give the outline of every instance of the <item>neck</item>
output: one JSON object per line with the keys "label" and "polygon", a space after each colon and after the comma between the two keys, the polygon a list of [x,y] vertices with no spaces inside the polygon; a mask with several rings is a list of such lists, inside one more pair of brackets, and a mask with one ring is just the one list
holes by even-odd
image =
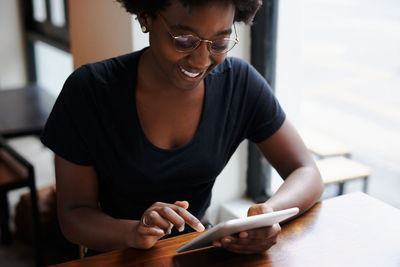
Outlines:
{"label": "neck", "polygon": [[198,87],[195,88],[195,90],[183,90],[172,85],[171,84],[166,75],[162,75],[162,71],[160,70],[158,65],[155,61],[150,49],[146,49],[143,53],[140,58],[138,67],[137,88],[136,90],[139,90],[143,93],[154,93],[159,95],[172,96],[186,96],[196,94],[204,88],[204,81],[201,82]]}

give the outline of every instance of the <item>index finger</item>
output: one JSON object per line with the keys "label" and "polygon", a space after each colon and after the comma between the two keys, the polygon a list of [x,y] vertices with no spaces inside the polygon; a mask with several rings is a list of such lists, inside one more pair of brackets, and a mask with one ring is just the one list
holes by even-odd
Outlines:
{"label": "index finger", "polygon": [[193,215],[188,211],[185,209],[181,207],[176,205],[171,205],[174,207],[171,207],[178,215],[182,217],[186,224],[187,224],[197,231],[200,232],[204,231],[205,228],[201,222]]}

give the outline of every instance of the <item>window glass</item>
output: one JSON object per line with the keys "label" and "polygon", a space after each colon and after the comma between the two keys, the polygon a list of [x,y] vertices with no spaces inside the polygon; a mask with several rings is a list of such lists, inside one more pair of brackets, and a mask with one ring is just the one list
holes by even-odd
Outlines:
{"label": "window glass", "polygon": [[[400,0],[383,0],[379,1],[365,0],[288,0],[280,2],[278,44],[277,93],[290,119],[294,120],[301,134],[312,132],[316,136],[324,136],[327,144],[330,139],[345,145],[351,150],[351,159],[368,166],[372,169],[367,192],[373,196],[400,208],[400,198],[398,192],[400,185],[399,174],[400,144],[398,140],[400,135],[400,64],[400,23],[399,18]],[[346,182],[345,193],[362,190],[362,180]],[[331,196],[337,192],[337,186],[333,185],[331,190],[326,190],[327,196]]]}
{"label": "window glass", "polygon": [[64,0],[50,0],[50,5],[51,19],[51,23],[55,26],[60,27],[64,26],[66,22],[65,18],[64,7]]}
{"label": "window glass", "polygon": [[71,54],[47,44],[40,41],[36,41],[34,45],[34,49],[36,62],[35,61],[37,72],[37,83],[47,90],[56,97],[59,94],[62,88],[63,84],[67,78],[73,70],[73,62]]}
{"label": "window glass", "polygon": [[33,0],[33,14],[34,20],[38,21],[39,22],[43,22],[45,21],[47,17],[46,12],[46,7],[45,0]]}

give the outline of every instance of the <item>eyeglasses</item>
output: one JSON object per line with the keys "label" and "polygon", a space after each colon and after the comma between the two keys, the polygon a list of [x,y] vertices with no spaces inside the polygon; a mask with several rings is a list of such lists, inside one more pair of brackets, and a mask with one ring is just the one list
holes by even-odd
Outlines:
{"label": "eyeglasses", "polygon": [[170,28],[167,24],[165,19],[160,13],[159,14],[163,23],[167,29],[168,32],[173,39],[174,44],[175,48],[178,52],[190,52],[195,50],[199,46],[201,42],[207,42],[207,47],[210,53],[214,55],[219,55],[224,54],[231,50],[239,41],[236,30],[235,24],[233,24],[234,28],[235,35],[235,39],[226,38],[215,40],[214,41],[202,39],[197,36],[191,35],[184,35],[174,36],[171,32]]}

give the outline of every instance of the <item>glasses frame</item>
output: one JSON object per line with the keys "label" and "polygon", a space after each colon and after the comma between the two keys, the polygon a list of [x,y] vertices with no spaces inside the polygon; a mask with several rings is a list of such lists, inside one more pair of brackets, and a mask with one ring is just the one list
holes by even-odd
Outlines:
{"label": "glasses frame", "polygon": [[[175,36],[171,33],[171,29],[170,28],[167,24],[166,20],[162,14],[160,13],[157,14],[160,16],[162,22],[167,29],[167,31],[174,41],[183,36],[192,36],[198,39],[198,44],[189,50],[184,51],[180,50],[176,47],[175,42],[174,43],[175,50],[179,52],[186,53],[192,52],[198,48],[201,42],[205,42],[207,44],[207,48],[211,55],[222,55],[227,53],[235,47],[235,45],[239,43],[239,39],[237,35],[236,27],[234,22],[233,25],[235,35],[235,39],[228,38],[224,38],[212,41],[211,40],[203,39],[195,35],[189,34]],[[222,40],[227,40],[232,41],[234,42],[233,46],[226,51],[222,53],[216,53],[212,51],[211,46],[213,43]]]}

